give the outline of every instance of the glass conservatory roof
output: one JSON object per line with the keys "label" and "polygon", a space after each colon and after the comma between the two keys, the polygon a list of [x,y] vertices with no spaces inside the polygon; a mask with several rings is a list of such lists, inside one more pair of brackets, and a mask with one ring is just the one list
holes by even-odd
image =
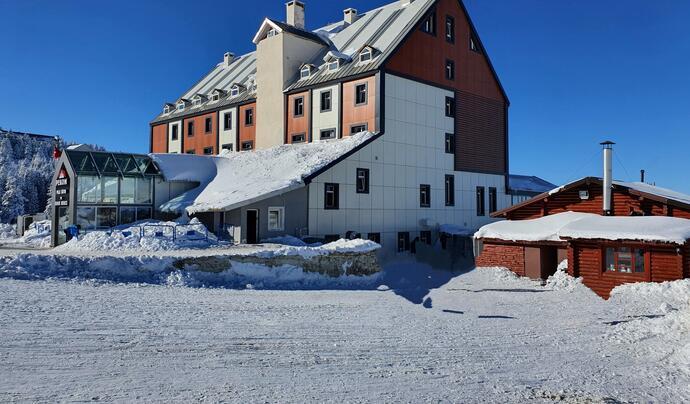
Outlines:
{"label": "glass conservatory roof", "polygon": [[149,156],[143,155],[90,151],[69,150],[64,151],[78,175],[109,175],[130,176],[137,175],[141,176],[146,175],[160,175],[159,169]]}

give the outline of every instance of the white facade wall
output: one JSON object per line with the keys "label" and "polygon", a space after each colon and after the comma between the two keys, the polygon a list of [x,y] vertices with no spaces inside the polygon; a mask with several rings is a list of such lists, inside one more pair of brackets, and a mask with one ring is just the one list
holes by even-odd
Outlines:
{"label": "white facade wall", "polygon": [[[182,153],[182,121],[176,121],[168,124],[168,153]],[[177,140],[173,140],[172,136],[173,130],[173,126],[177,125],[177,136],[178,134]]]}
{"label": "white facade wall", "polygon": [[[232,108],[228,109],[219,111],[219,144],[220,148],[219,152],[223,149],[223,145],[228,144],[233,144],[233,150],[237,150],[238,145],[236,144],[237,136],[236,138],[238,124],[237,115],[237,108]],[[232,124],[231,128],[227,130],[225,128],[225,114],[231,114]]]}
{"label": "white facade wall", "polygon": [[[340,85],[335,85],[333,86],[316,89],[312,91],[312,115],[313,141],[320,141],[320,136],[321,130],[330,129],[335,129],[337,138],[340,134]],[[331,111],[321,112],[321,93],[331,91]]]}
{"label": "white facade wall", "polygon": [[[309,230],[312,235],[344,234],[350,230],[360,232],[364,238],[369,232],[380,233],[384,250],[390,252],[397,250],[397,232],[410,232],[410,241],[418,237],[421,230],[431,230],[435,238],[437,227],[433,224],[454,224],[475,230],[493,220],[489,216],[489,187],[496,187],[498,210],[508,206],[510,198],[505,192],[505,176],[454,171],[454,156],[445,152],[445,134],[454,132],[454,119],[445,116],[445,96],[453,96],[453,92],[386,74],[385,115],[385,134],[314,180],[309,186]],[[339,210],[324,210],[324,183],[339,183]],[[356,194],[356,168],[368,168],[370,172],[370,194]],[[455,175],[455,207],[445,207],[445,175]],[[476,192],[477,186],[486,187],[486,216],[477,217]],[[420,184],[431,185],[431,208],[420,208]]]}

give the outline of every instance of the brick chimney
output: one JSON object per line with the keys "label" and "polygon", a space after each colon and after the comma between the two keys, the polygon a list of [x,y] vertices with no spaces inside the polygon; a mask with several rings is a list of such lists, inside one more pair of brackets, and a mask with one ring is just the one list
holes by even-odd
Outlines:
{"label": "brick chimney", "polygon": [[358,11],[353,8],[349,8],[344,10],[344,20],[346,24],[352,24],[357,21],[358,17]]}
{"label": "brick chimney", "polygon": [[299,29],[305,29],[305,4],[298,0],[294,0],[286,3],[287,14],[286,19],[287,24]]}
{"label": "brick chimney", "polygon": [[226,52],[224,55],[224,66],[230,66],[234,60],[235,57],[233,53],[231,52]]}

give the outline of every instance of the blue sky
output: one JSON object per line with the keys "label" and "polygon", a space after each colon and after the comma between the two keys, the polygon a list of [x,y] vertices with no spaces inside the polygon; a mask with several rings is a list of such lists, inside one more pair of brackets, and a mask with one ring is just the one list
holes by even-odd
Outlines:
{"label": "blue sky", "polygon": [[[598,142],[607,138],[616,141],[615,177],[625,180],[637,180],[640,169],[647,169],[649,180],[690,194],[690,100],[690,25],[690,2],[682,0],[520,0],[464,0],[510,98],[510,172],[538,175],[556,183],[602,172]],[[108,149],[141,152],[148,151],[149,122],[161,109],[164,101],[172,101],[206,73],[228,49],[238,54],[252,50],[251,39],[264,16],[284,19],[283,0],[250,1],[245,9],[239,1],[219,0],[159,0],[107,2],[84,0],[0,0],[0,56],[0,126],[17,130],[60,135],[67,139],[104,145]],[[353,7],[363,11],[385,4],[391,0],[307,0],[307,27],[314,28],[342,18],[342,8]]]}

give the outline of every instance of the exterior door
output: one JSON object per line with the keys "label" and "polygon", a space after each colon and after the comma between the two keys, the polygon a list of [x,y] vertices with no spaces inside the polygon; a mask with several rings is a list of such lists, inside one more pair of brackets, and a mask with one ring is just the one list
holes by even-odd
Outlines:
{"label": "exterior door", "polygon": [[259,226],[258,210],[247,210],[247,244],[258,244],[258,224]]}

